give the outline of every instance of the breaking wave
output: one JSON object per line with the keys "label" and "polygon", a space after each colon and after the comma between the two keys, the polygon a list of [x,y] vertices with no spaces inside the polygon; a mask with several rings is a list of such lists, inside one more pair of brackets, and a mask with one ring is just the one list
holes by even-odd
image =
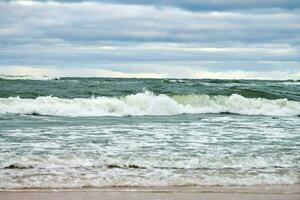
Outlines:
{"label": "breaking wave", "polygon": [[84,117],[93,116],[128,116],[151,115],[171,115],[186,114],[209,113],[230,113],[244,115],[258,115],[281,116],[295,116],[300,115],[300,102],[292,101],[285,99],[270,100],[262,98],[246,98],[240,95],[236,94],[229,96],[188,95],[177,95],[169,96],[162,94],[155,94],[146,90],[146,92],[134,94],[123,97],[102,97],[82,98],[66,99],[49,96],[38,97],[34,99],[23,99],[18,97],[0,98],[0,114],[19,114],[36,115],[65,116],[76,117],[80,116]]}
{"label": "breaking wave", "polygon": [[0,75],[0,79],[13,80],[47,80],[45,81],[50,80],[58,80],[59,78],[60,77],[48,76],[40,76],[24,75]]}

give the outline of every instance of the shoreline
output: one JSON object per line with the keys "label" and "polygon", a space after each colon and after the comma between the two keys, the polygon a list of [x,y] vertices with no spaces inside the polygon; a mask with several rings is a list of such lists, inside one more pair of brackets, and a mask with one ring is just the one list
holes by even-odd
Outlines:
{"label": "shoreline", "polygon": [[186,187],[188,186],[180,187],[111,187],[105,188],[61,189],[0,189],[0,200],[20,200],[18,199],[27,200],[31,199],[34,200],[38,200],[42,198],[46,200],[71,199],[75,200],[88,199],[92,200],[101,199],[114,200],[123,199],[121,200],[138,199],[148,200],[157,199],[175,199],[173,200],[186,199],[190,200],[203,199],[211,200],[220,199],[245,199],[254,200],[263,199],[261,200],[282,199],[295,200],[300,198],[300,185],[267,185],[261,186],[194,186]]}
{"label": "shoreline", "polygon": [[253,191],[259,191],[263,193],[265,192],[284,191],[296,191],[300,194],[300,184],[283,184],[281,185],[234,185],[230,186],[212,185],[187,186],[127,186],[114,186],[102,187],[70,188],[32,188],[0,189],[0,192],[31,192],[39,191],[48,192],[46,191],[64,192],[78,191],[81,192],[110,192],[114,191],[121,192],[230,192],[234,191],[238,192]]}

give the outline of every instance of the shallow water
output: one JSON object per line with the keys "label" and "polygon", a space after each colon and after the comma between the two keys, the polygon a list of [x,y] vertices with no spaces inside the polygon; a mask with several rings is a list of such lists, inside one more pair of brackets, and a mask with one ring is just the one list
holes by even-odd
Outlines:
{"label": "shallow water", "polygon": [[173,186],[196,185],[255,185],[278,184],[300,184],[300,100],[299,81],[241,81],[219,80],[108,79],[92,78],[63,78],[53,80],[32,80],[0,79],[0,188],[70,188],[116,186]]}

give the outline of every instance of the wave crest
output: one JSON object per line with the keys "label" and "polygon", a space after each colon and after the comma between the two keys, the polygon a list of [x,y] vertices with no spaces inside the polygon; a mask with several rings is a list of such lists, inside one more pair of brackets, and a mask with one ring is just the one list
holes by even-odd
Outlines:
{"label": "wave crest", "polygon": [[11,80],[39,80],[43,81],[42,80],[46,81],[51,80],[56,80],[60,79],[59,77],[49,76],[40,76],[24,75],[0,75],[0,79]]}
{"label": "wave crest", "polygon": [[147,91],[146,92],[134,94],[123,97],[102,97],[82,98],[66,99],[49,96],[38,97],[34,99],[23,99],[18,97],[0,98],[0,114],[20,114],[60,116],[68,116],[72,117],[83,116],[128,116],[151,115],[171,115],[186,114],[209,113],[229,113],[245,115],[258,115],[281,116],[295,116],[300,115],[300,102],[290,101],[283,99],[271,100],[260,98],[246,98],[240,95],[236,94],[229,96],[188,95],[181,95],[169,96],[162,94],[157,95],[151,92]]}

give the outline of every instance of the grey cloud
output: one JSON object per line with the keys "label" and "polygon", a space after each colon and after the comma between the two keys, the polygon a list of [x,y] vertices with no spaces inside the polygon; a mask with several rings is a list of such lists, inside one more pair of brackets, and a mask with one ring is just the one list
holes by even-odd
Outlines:
{"label": "grey cloud", "polygon": [[[132,5],[150,5],[158,7],[165,6],[179,7],[180,8],[193,11],[214,10],[223,10],[246,9],[257,9],[276,8],[293,9],[300,8],[300,2],[296,0],[250,0],[252,1],[246,0],[91,0],[97,2],[101,2],[114,3]],[[83,2],[87,0],[57,0],[55,1],[68,3],[73,2]],[[48,0],[38,0],[44,2]]]}
{"label": "grey cloud", "polygon": [[299,44],[300,38],[300,28],[299,24],[300,18],[300,10],[289,11],[283,10],[271,10],[263,12],[206,12],[196,13],[188,12],[176,9],[166,8],[162,10],[151,7],[143,6],[126,6],[91,3],[73,4],[59,4],[51,3],[32,6],[24,6],[16,4],[8,4],[2,3],[0,7],[0,22],[2,42],[20,42],[32,39],[38,42],[44,39],[60,40],[70,42],[95,42],[99,41],[148,42],[170,42],[209,43],[225,42],[258,43],[280,43]]}
{"label": "grey cloud", "polygon": [[[240,70],[247,71],[300,71],[300,9],[286,10],[284,6],[266,6],[268,9],[214,11],[202,10],[198,12],[192,12],[172,7],[163,7],[113,4],[91,2],[83,3],[64,3],[54,2],[34,3],[30,5],[14,2],[0,2],[0,66],[18,65],[23,66],[52,66],[64,68],[74,68],[91,67],[126,72],[154,72],[161,73],[170,72],[175,69],[204,69],[212,71]],[[169,5],[164,1],[160,4],[155,1],[149,1],[144,4],[159,5]],[[259,8],[265,8],[257,1],[253,1],[250,6],[256,2]],[[169,1],[174,3],[179,5],[181,1]],[[121,3],[136,3],[133,1]],[[186,1],[195,3],[199,1]],[[225,3],[229,1],[217,1]]]}

